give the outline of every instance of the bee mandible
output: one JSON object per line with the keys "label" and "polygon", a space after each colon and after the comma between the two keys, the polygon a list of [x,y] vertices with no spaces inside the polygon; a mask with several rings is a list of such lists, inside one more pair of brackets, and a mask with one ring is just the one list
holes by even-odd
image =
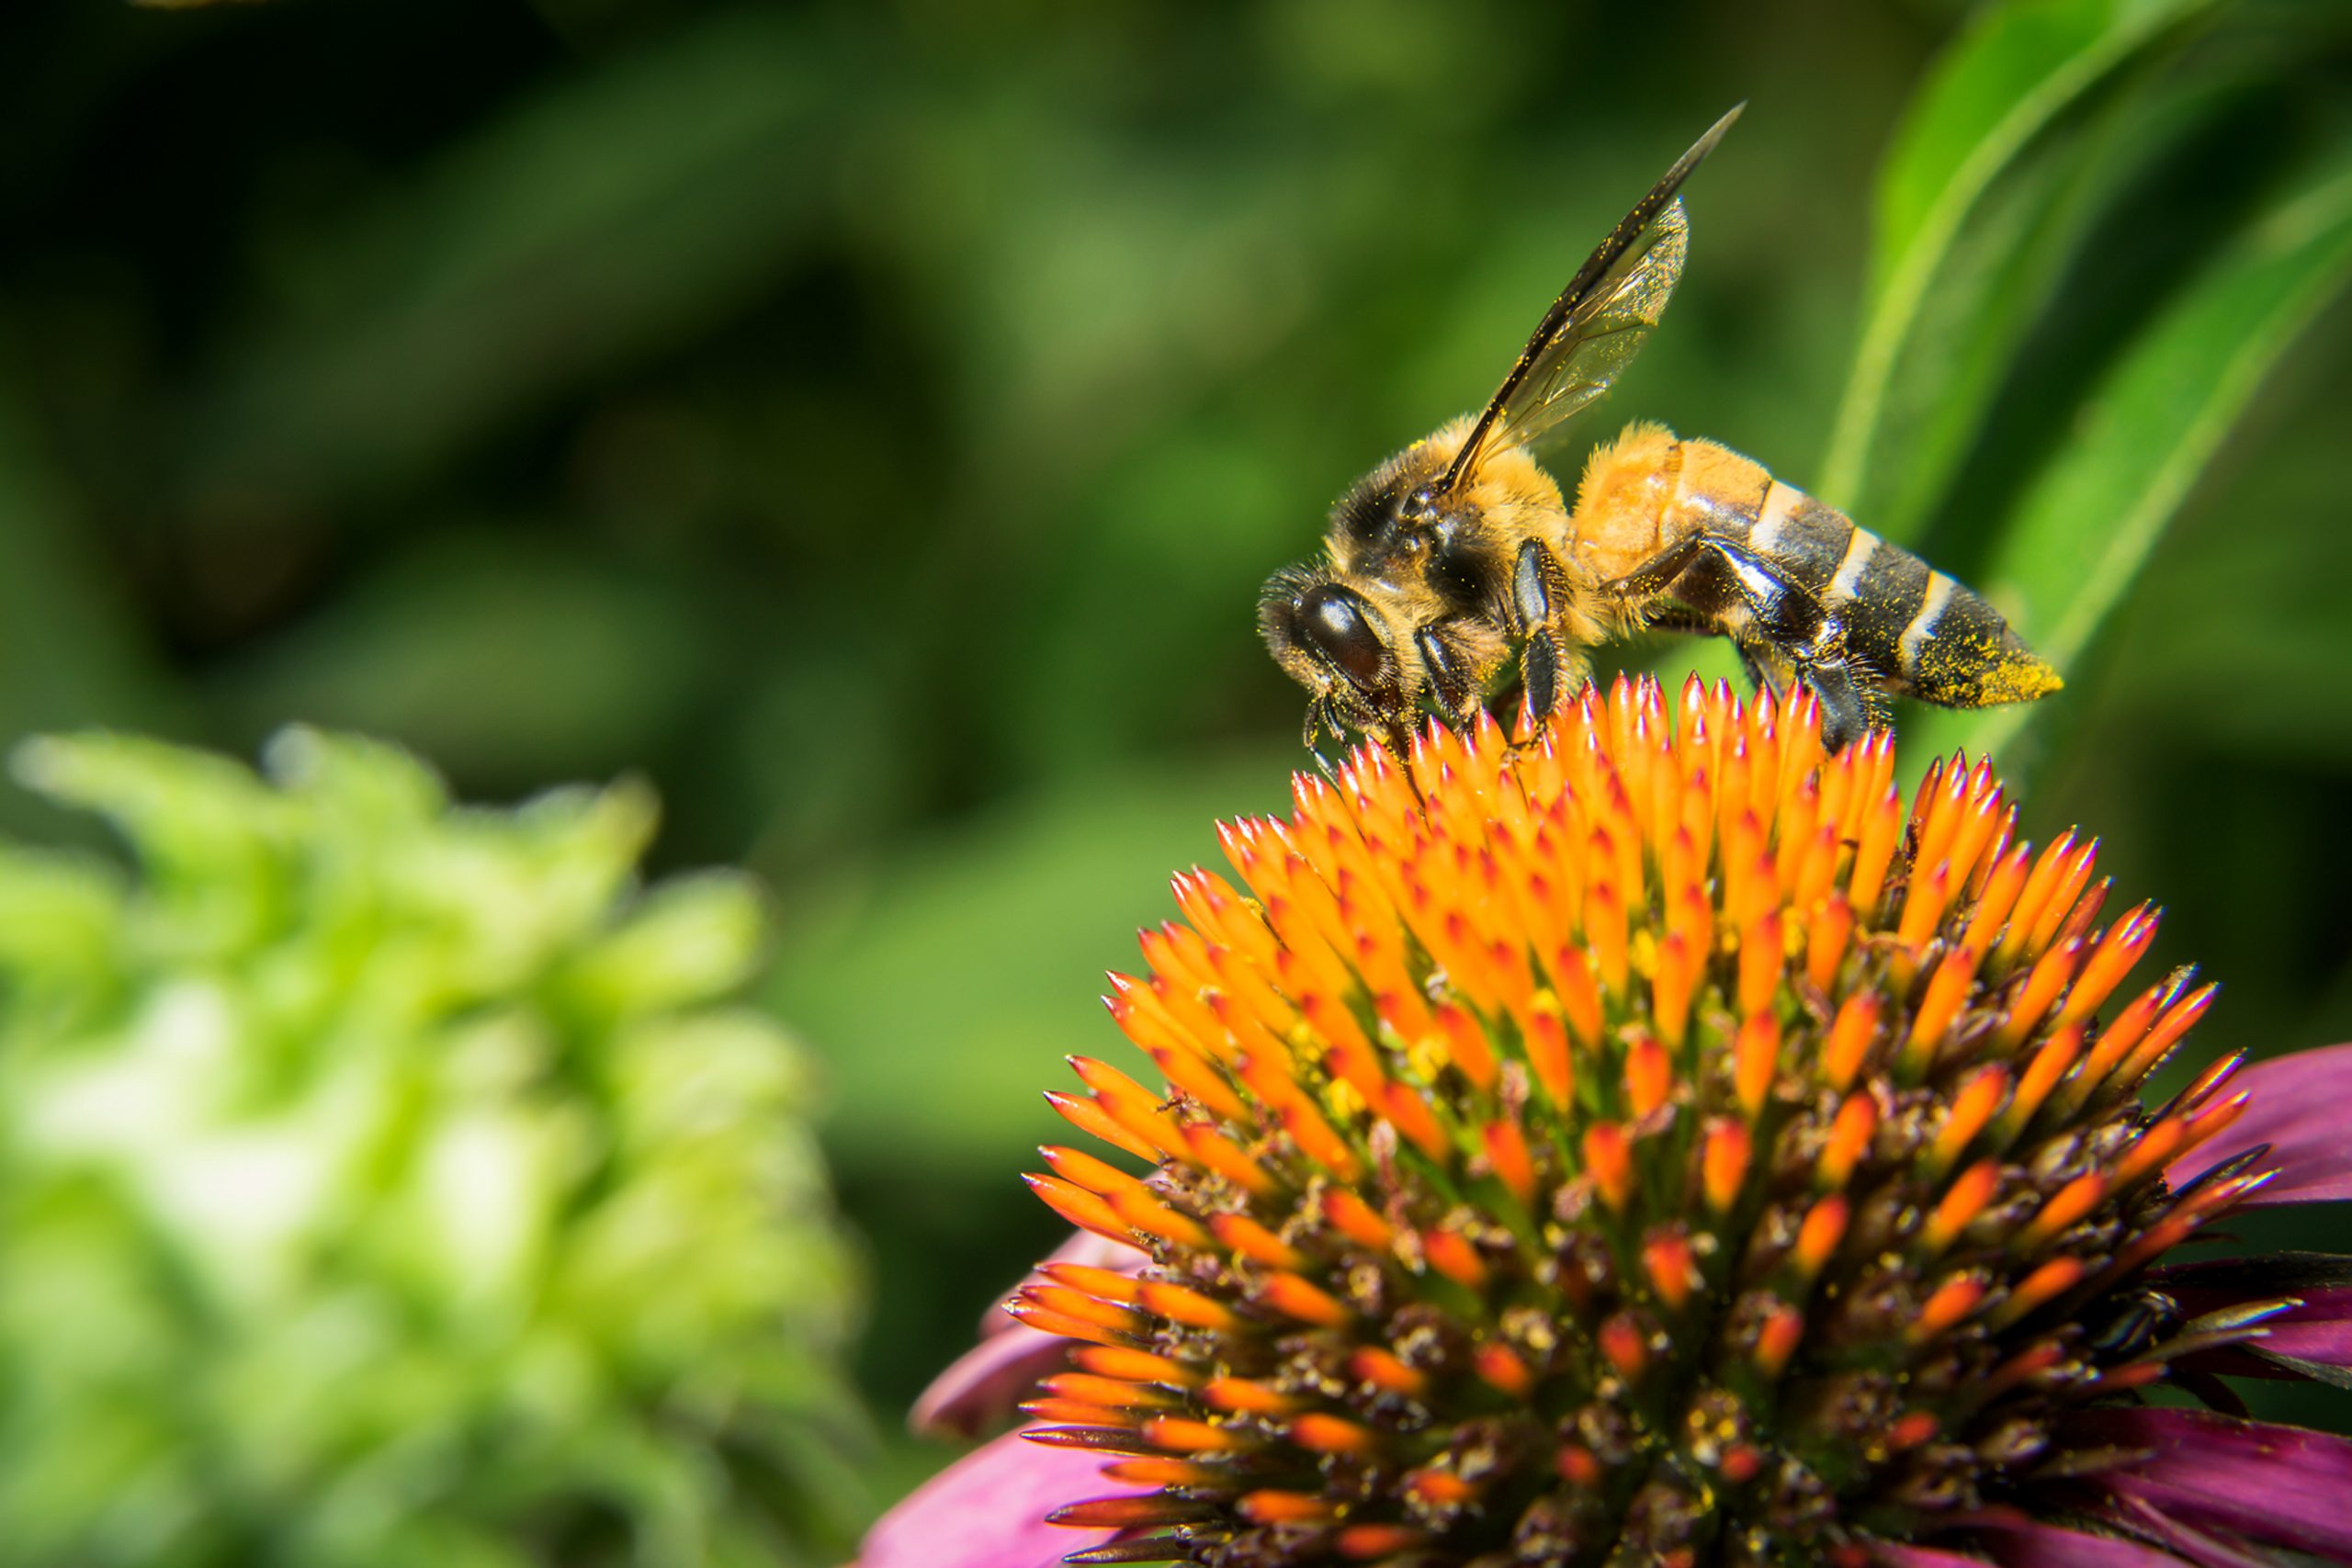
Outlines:
{"label": "bee mandible", "polygon": [[1466,722],[1515,652],[1525,700],[1539,714],[1573,696],[1591,680],[1589,649],[1651,628],[1724,637],[1733,641],[1752,681],[1781,691],[1800,682],[1819,697],[1825,741],[1835,748],[1883,720],[1894,694],[1962,709],[2030,700],[2059,689],[2060,680],[1978,593],[1724,446],[1636,423],[1589,458],[1572,511],[1530,448],[1569,416],[1603,395],[1660,319],[1685,260],[1689,232],[1679,189],[1741,112],[1736,107],[1694,143],[1593,252],[1554,302],[1485,410],[1445,424],[1363,478],[1331,511],[1324,558],[1278,571],[1260,597],[1260,627],[1277,662],[1311,692],[1305,737],[1352,724],[1401,751],[1425,705]]}

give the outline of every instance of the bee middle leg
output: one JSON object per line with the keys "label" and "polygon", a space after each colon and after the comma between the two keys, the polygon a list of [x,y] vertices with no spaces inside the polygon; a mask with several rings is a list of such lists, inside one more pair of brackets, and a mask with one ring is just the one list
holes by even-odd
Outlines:
{"label": "bee middle leg", "polygon": [[1648,607],[1644,614],[1644,629],[1673,635],[1702,637],[1724,637],[1732,644],[1751,691],[1782,691],[1791,676],[1785,669],[1769,666],[1761,650],[1753,645],[1725,636],[1724,627],[1712,616],[1669,601],[1662,601]]}
{"label": "bee middle leg", "polygon": [[1821,705],[1823,743],[1833,750],[1857,738],[1882,717],[1881,705],[1859,679],[1845,649],[1844,627],[1812,593],[1781,577],[1769,563],[1732,540],[1700,535],[1682,540],[1606,588],[1641,604],[1673,591],[1677,608],[1707,622],[1707,628],[1732,638],[1757,685],[1779,685],[1768,678],[1773,667],[1784,666],[1814,692]]}
{"label": "bee middle leg", "polygon": [[1671,634],[1723,637],[1731,644],[1752,692],[1783,693],[1797,676],[1790,665],[1771,650],[1751,640],[1746,641],[1727,636],[1723,626],[1713,617],[1667,600],[1648,609],[1645,617],[1646,629]]}

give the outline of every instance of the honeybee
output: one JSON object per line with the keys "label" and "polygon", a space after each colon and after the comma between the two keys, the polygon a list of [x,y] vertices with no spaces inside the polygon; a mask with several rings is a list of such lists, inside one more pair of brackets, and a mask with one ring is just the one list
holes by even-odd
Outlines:
{"label": "honeybee", "polygon": [[1367,474],[1331,511],[1325,558],[1277,572],[1260,597],[1260,627],[1277,662],[1311,692],[1305,739],[1348,722],[1401,750],[1425,704],[1460,721],[1474,715],[1514,651],[1526,702],[1541,714],[1589,682],[1588,649],[1650,628],[1723,636],[1736,644],[1752,681],[1781,690],[1800,681],[1820,698],[1825,741],[1837,746],[1884,719],[1887,698],[1904,693],[1948,707],[1975,707],[2041,698],[2062,684],[1981,595],[1724,446],[1636,423],[1589,458],[1572,512],[1530,447],[1607,389],[1659,320],[1684,264],[1689,231],[1678,190],[1741,112],[1736,107],[1705,132],[1592,253],[1547,311],[1484,412],[1450,422]]}

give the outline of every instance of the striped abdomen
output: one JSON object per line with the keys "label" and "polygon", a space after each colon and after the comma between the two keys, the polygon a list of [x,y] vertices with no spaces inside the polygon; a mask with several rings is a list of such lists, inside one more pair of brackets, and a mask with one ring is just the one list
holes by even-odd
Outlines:
{"label": "striped abdomen", "polygon": [[1973,707],[2038,698],[2059,684],[2053,671],[2029,650],[1990,603],[1958,581],[1855,524],[1842,513],[1778,480],[1770,480],[1745,534],[1746,546],[1788,584],[1808,591],[1844,626],[1849,654],[1881,676],[1887,686],[1946,706]]}
{"label": "striped abdomen", "polygon": [[1949,706],[1972,707],[2029,700],[2058,688],[2059,677],[2027,648],[1985,599],[1906,550],[1881,539],[1838,511],[1773,478],[1761,466],[1713,442],[1678,439],[1655,426],[1635,426],[1593,457],[1575,510],[1576,548],[1605,580],[1623,577],[1637,562],[1697,534],[1739,545],[1783,584],[1807,593],[1844,627],[1847,652],[1880,687]]}

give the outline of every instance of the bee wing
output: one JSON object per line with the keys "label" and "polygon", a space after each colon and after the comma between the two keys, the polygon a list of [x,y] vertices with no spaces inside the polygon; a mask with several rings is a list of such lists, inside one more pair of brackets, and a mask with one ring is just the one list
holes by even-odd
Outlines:
{"label": "bee wing", "polygon": [[1686,257],[1688,230],[1682,204],[1677,197],[1649,220],[1547,337],[1522,356],[1528,371],[1501,399],[1491,438],[1499,445],[1525,445],[1601,396],[1640,348],[1666,308]]}
{"label": "bee wing", "polygon": [[1688,227],[1677,191],[1737,118],[1744,105],[1724,115],[1676,163],[1589,257],[1545,314],[1506,379],[1482,413],[1447,474],[1450,486],[1495,449],[1531,442],[1600,396],[1634,356],[1660,317],[1680,272],[1687,250]]}

